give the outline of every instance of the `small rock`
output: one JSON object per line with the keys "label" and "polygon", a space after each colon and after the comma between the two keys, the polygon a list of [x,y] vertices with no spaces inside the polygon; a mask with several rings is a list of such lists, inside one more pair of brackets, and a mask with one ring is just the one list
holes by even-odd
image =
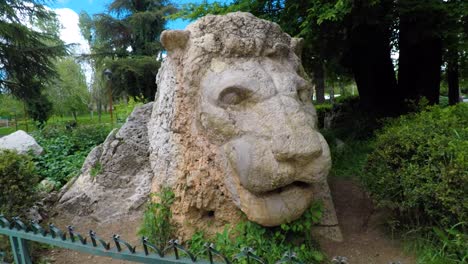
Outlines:
{"label": "small rock", "polygon": [[333,256],[332,263],[337,264],[349,264],[349,263],[347,258],[342,256],[335,256],[334,258]]}
{"label": "small rock", "polygon": [[38,222],[42,222],[43,218],[39,211],[41,211],[40,210],[39,206],[35,205],[29,209],[26,214],[27,218],[32,221]]}
{"label": "small rock", "polygon": [[47,178],[43,180],[39,183],[38,189],[42,191],[48,193],[52,192],[54,190],[58,183],[57,182]]}

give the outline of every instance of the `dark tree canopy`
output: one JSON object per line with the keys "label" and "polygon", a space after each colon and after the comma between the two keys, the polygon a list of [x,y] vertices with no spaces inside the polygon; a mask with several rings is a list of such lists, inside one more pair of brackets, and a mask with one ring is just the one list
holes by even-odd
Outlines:
{"label": "dark tree canopy", "polygon": [[80,16],[80,23],[84,35],[89,37],[92,48],[93,56],[96,60],[100,71],[110,69],[112,73],[111,80],[114,97],[123,94],[134,96],[143,96],[147,99],[153,100],[156,90],[155,78],[160,64],[158,58],[163,50],[158,38],[164,29],[167,21],[166,16],[174,12],[175,8],[166,0],[143,0],[139,1],[123,0],[114,0],[108,7],[107,13],[97,14],[92,18],[83,12]]}
{"label": "dark tree canopy", "polygon": [[[277,22],[288,34],[305,38],[305,49],[303,55],[304,66],[314,78],[318,100],[323,93],[324,78],[339,74],[346,78],[351,72],[357,85],[362,106],[370,112],[385,116],[399,114],[409,110],[406,106],[425,97],[431,105],[438,103],[442,71],[446,71],[452,101],[458,100],[457,95],[460,79],[466,79],[466,56],[468,3],[462,0],[403,0],[399,1],[389,0],[236,0],[229,4],[214,3],[188,4],[174,17],[194,19],[207,14],[221,14],[234,11],[246,11],[263,18]],[[398,65],[394,65],[391,56],[392,49],[399,53]]]}
{"label": "dark tree canopy", "polygon": [[54,67],[54,60],[67,54],[67,47],[58,37],[57,32],[53,32],[45,30],[35,30],[23,24],[27,23],[43,25],[49,21],[55,20],[55,14],[45,9],[43,5],[38,1],[5,0],[0,2],[0,37],[3,41],[0,41],[0,89],[1,91],[10,93],[25,103],[28,111],[32,118],[41,123],[45,122],[51,109],[51,105],[47,98],[42,94],[42,90],[45,84],[50,81],[52,77],[56,76],[56,71]]}

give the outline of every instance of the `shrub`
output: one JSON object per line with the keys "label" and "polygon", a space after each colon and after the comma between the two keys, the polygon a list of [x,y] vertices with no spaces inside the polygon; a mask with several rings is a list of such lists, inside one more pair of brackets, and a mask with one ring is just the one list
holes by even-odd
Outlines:
{"label": "shrub", "polygon": [[460,223],[449,228],[442,229],[437,227],[414,230],[405,234],[404,239],[407,241],[406,246],[408,251],[415,252],[418,258],[418,263],[431,264],[460,264],[468,262],[468,252],[466,249],[466,244],[468,240],[468,234],[459,230],[459,228],[465,223]]}
{"label": "shrub", "polygon": [[[222,233],[217,233],[215,237],[210,239],[206,238],[202,230],[197,232],[188,243],[191,252],[197,254],[201,254],[204,249],[205,242],[210,241],[214,243],[217,250],[227,257],[232,260],[245,247],[252,247],[255,251],[256,255],[266,260],[266,263],[275,263],[281,259],[284,253],[291,251],[295,252],[302,263],[322,263],[324,256],[317,248],[317,243],[312,239],[311,230],[314,224],[318,223],[322,215],[322,206],[318,203],[314,203],[309,210],[305,212],[301,218],[293,222],[272,228],[263,227],[255,223],[247,221],[240,223],[234,227],[226,226]],[[244,258],[240,263],[246,263]]]}
{"label": "shrub", "polygon": [[325,138],[330,148],[332,160],[332,166],[329,175],[344,178],[348,178],[355,177],[362,174],[367,160],[367,156],[373,151],[373,140],[362,140],[346,139],[342,140],[336,137],[333,130],[322,130],[321,133]]}
{"label": "shrub", "polygon": [[459,104],[448,108],[431,107],[420,113],[403,116],[390,122],[378,133],[376,138],[375,149],[369,156],[363,178],[363,182],[380,207],[390,208],[401,223],[413,226],[435,225],[444,228],[448,228],[467,219],[468,205],[468,164],[467,160],[468,140],[468,104]]}
{"label": "shrub", "polygon": [[118,123],[124,123],[126,119],[132,112],[136,106],[138,106],[143,105],[144,99],[141,95],[136,97],[131,97],[129,98],[127,103],[122,102],[118,104],[115,105],[115,112],[116,118]]}
{"label": "shrub", "polygon": [[25,209],[27,209],[32,206],[35,200],[35,187],[38,181],[35,171],[35,167],[31,157],[27,155],[21,155],[14,151],[6,150],[0,150],[0,213],[1,213],[8,217],[22,215]]}
{"label": "shrub", "polygon": [[102,143],[105,139],[112,127],[99,125],[89,125],[87,126],[79,126],[71,131],[61,128],[50,128],[35,132],[34,137],[44,149],[44,154],[35,158],[36,164],[38,169],[38,173],[42,179],[47,178],[60,183],[59,187],[67,182],[71,178],[79,174],[80,170],[85,159],[89,152],[97,145]]}
{"label": "shrub", "polygon": [[80,150],[88,152],[94,147],[104,142],[106,138],[112,129],[112,127],[104,125],[87,125],[85,126],[79,126],[72,131],[71,136],[74,145]]}
{"label": "shrub", "polygon": [[[139,231],[139,235],[145,236],[149,238],[149,241],[155,244],[160,248],[164,248],[167,242],[172,238],[173,232],[173,227],[171,224],[172,213],[170,208],[174,201],[174,194],[170,188],[163,188],[159,193],[151,195],[150,199],[143,217],[143,223]],[[154,199],[155,196],[158,201],[156,203]]]}

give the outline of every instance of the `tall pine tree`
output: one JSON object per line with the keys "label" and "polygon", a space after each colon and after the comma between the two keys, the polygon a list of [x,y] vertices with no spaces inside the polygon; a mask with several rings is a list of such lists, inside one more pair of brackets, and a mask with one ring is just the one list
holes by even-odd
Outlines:
{"label": "tall pine tree", "polygon": [[114,96],[124,95],[135,96],[142,96],[149,100],[154,99],[156,91],[155,77],[159,68],[162,49],[159,39],[160,34],[165,28],[167,15],[175,12],[175,8],[166,0],[115,0],[108,6],[107,13],[98,14],[91,18],[85,14],[81,15],[82,30],[90,39],[92,50],[92,55],[96,61],[96,75],[108,69],[112,72],[111,83]]}
{"label": "tall pine tree", "polygon": [[52,108],[51,104],[42,92],[45,84],[49,82],[51,78],[57,75],[54,66],[54,60],[67,54],[67,48],[58,36],[58,32],[53,32],[45,30],[35,29],[27,24],[32,25],[36,24],[43,25],[56,19],[54,13],[48,10],[42,5],[40,1],[32,0],[6,0],[0,2],[0,91],[10,93],[17,98],[23,101],[30,116],[35,120],[42,124],[46,121]]}

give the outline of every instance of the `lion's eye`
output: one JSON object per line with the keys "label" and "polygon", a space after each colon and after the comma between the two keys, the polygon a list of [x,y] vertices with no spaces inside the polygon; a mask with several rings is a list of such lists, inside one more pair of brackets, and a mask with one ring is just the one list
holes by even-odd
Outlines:
{"label": "lion's eye", "polygon": [[218,100],[222,105],[235,105],[239,104],[246,99],[250,97],[251,92],[247,89],[239,87],[229,87],[225,89],[220,93]]}

